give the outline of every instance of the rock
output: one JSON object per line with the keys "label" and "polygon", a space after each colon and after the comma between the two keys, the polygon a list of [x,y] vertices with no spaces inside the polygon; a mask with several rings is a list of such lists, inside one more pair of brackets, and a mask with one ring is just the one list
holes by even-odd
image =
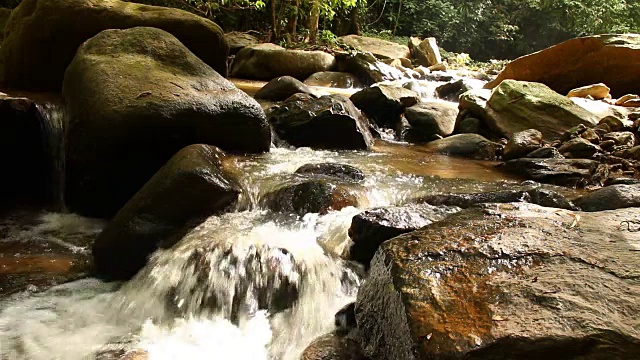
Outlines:
{"label": "rock", "polygon": [[348,304],[343,307],[335,314],[334,319],[334,323],[336,327],[337,331],[346,332],[350,331],[357,328],[357,325],[355,317],[355,302],[353,302]]}
{"label": "rock", "polygon": [[625,151],[625,157],[628,158],[635,160],[640,161],[640,145],[639,145]]}
{"label": "rock", "polygon": [[467,208],[478,204],[487,203],[498,203],[527,202],[547,207],[552,207],[568,209],[575,209],[574,205],[560,194],[552,191],[536,188],[529,190],[509,190],[478,193],[457,193],[433,194],[420,197],[415,201],[422,202],[436,206],[453,206],[459,208]]}
{"label": "rock", "polygon": [[376,59],[373,55],[364,53],[359,53],[357,54],[337,54],[336,59],[338,63],[338,67],[339,71],[353,74],[359,78],[364,85],[371,85],[379,82],[397,80],[404,78],[404,73],[401,71]]}
{"label": "rock", "polygon": [[241,187],[234,178],[231,171],[223,165],[224,153],[217,148],[205,145],[191,145],[181,150],[166,163],[115,216],[104,231],[99,236],[93,246],[93,254],[97,273],[111,279],[129,279],[145,265],[148,256],[159,247],[166,248],[170,247],[178,241],[192,228],[207,217],[227,210],[237,202]]}
{"label": "rock", "polygon": [[470,117],[466,117],[459,122],[456,126],[455,132],[459,134],[481,134],[485,132],[485,130],[482,121],[476,118]]}
{"label": "rock", "polygon": [[636,315],[640,311],[639,260],[634,252],[640,247],[640,234],[619,230],[620,221],[637,217],[633,210],[619,210],[594,214],[555,210],[527,204],[505,204],[469,209],[415,232],[400,236],[382,245],[372,262],[368,278],[359,291],[356,304],[356,316],[365,354],[376,359],[538,359],[542,357],[562,359],[628,359],[640,353],[640,332]]}
{"label": "rock", "polygon": [[610,94],[610,88],[606,86],[606,85],[602,83],[597,84],[589,85],[573,89],[568,93],[567,97],[577,97],[584,98],[591,97],[596,100],[601,100],[607,98]]}
{"label": "rock", "polygon": [[611,94],[615,97],[638,91],[637,84],[640,80],[640,74],[637,70],[640,66],[639,46],[640,42],[640,34],[626,34],[622,35],[610,34],[584,37],[572,39],[535,53],[521,57],[509,63],[496,79],[486,85],[490,88],[498,86],[503,80],[510,79],[544,83],[558,93],[565,94],[572,89],[582,86],[599,83],[606,83],[611,89]]}
{"label": "rock", "polygon": [[328,71],[332,70],[336,65],[336,60],[333,55],[320,51],[287,50],[273,46],[247,46],[238,52],[233,62],[231,73],[232,77],[251,79],[268,80],[287,75],[302,81],[317,72]]}
{"label": "rock", "polygon": [[617,146],[624,146],[633,147],[636,142],[635,135],[631,132],[626,131],[622,132],[612,132],[608,133],[603,136],[603,140],[613,140]]}
{"label": "rock", "polygon": [[224,36],[229,45],[230,50],[230,54],[237,54],[241,49],[245,47],[259,44],[260,40],[256,37],[248,33],[234,31],[224,34]]}
{"label": "rock", "polygon": [[394,67],[398,68],[402,70],[402,68],[412,69],[414,67],[413,66],[410,59],[406,58],[389,58],[391,59],[386,59],[382,60],[382,62]]}
{"label": "rock", "polygon": [[443,63],[442,62],[441,55],[435,38],[431,37],[422,40],[418,38],[411,37],[409,41],[409,48],[414,59],[416,59],[417,63],[422,66],[429,67]]}
{"label": "rock", "polygon": [[621,106],[626,107],[640,107],[640,97],[637,98],[631,99],[630,99],[621,104]]}
{"label": "rock", "polygon": [[487,102],[491,96],[491,91],[486,89],[474,89],[466,92],[460,95],[459,100],[459,107],[460,111],[466,110],[475,117],[479,118],[484,120],[488,118],[487,109]]}
{"label": "rock", "polygon": [[64,74],[81,44],[104,30],[111,29],[124,29],[142,26],[159,28],[173,35],[196,56],[224,77],[227,73],[227,58],[229,49],[221,28],[211,21],[188,12],[176,9],[150,6],[115,0],[23,0],[13,12],[11,20],[6,29],[7,36],[0,50],[0,63],[4,64],[2,68],[2,82],[9,87],[60,91]]}
{"label": "rock", "polygon": [[298,147],[308,147],[330,149],[369,149],[373,144],[373,137],[369,129],[369,122],[352,103],[349,99],[341,95],[333,95],[329,96],[323,96],[318,99],[301,100],[290,99],[269,114],[269,120],[278,136],[292,145]]}
{"label": "rock", "polygon": [[448,102],[431,101],[415,105],[406,109],[405,116],[411,128],[409,130],[406,138],[413,142],[420,142],[429,141],[435,135],[439,135],[445,137],[451,135],[454,130],[458,113],[458,109],[456,105]]}
{"label": "rock", "polygon": [[474,89],[474,87],[468,80],[464,79],[458,79],[439,86],[436,89],[436,93],[439,98],[448,100],[450,101],[459,102],[460,95],[466,92]]}
{"label": "rock", "polygon": [[627,94],[620,97],[620,98],[616,100],[615,105],[622,106],[628,101],[631,100],[640,98],[640,96],[639,95],[631,94]]}
{"label": "rock", "polygon": [[532,129],[527,130],[515,133],[513,135],[508,141],[504,149],[503,156],[503,160],[508,160],[526,156],[528,154],[538,149],[542,146],[542,134],[539,130]]}
{"label": "rock", "polygon": [[571,210],[579,210],[573,202],[566,199],[562,194],[552,191],[540,188],[536,188],[528,191],[530,198],[529,202],[540,206],[547,207],[564,209]]}
{"label": "rock", "polygon": [[552,147],[544,147],[533,151],[525,156],[525,157],[530,158],[541,158],[560,159],[564,159],[564,158],[556,148]]}
{"label": "rock", "polygon": [[430,142],[424,147],[429,151],[442,154],[452,155],[478,159],[491,160],[495,160],[498,152],[500,148],[499,144],[492,142],[480,135],[474,134],[458,134],[442,139]]}
{"label": "rock", "polygon": [[4,34],[6,25],[12,12],[12,10],[10,9],[0,8],[0,45],[4,39]]}
{"label": "rock", "polygon": [[316,93],[306,85],[300,81],[290,76],[281,76],[270,81],[257,92],[254,96],[254,98],[275,101],[283,101],[295,94],[300,93],[308,94],[317,97]]}
{"label": "rock", "polygon": [[633,122],[631,120],[618,118],[618,117],[609,116],[600,120],[597,127],[605,126],[605,128],[609,129],[614,132],[625,131],[631,130],[633,126]]}
{"label": "rock", "polygon": [[599,163],[593,160],[581,159],[557,159],[521,158],[507,161],[502,167],[505,171],[517,174],[525,177],[530,180],[551,184],[573,186],[583,186],[592,183],[592,176]]}
{"label": "rock", "polygon": [[370,262],[379,246],[384,242],[399,235],[417,230],[434,222],[439,221],[452,214],[461,210],[457,207],[443,206],[434,206],[427,204],[413,205],[383,207],[367,210],[353,217],[349,231],[349,235],[353,243],[349,252],[349,258],[368,267]]}
{"label": "rock", "polygon": [[376,123],[380,127],[393,129],[406,109],[418,103],[419,99],[417,94],[413,91],[399,87],[395,87],[390,85],[380,85],[375,87],[366,88],[353,94],[350,98],[354,105],[372,118]]}
{"label": "rock", "polygon": [[612,185],[600,189],[575,200],[575,204],[580,207],[583,211],[596,211],[613,210],[623,208],[636,207],[640,207],[640,185]]}
{"label": "rock", "polygon": [[334,332],[322,336],[311,342],[301,355],[301,360],[368,360],[370,359],[363,355],[359,342],[341,333]]}
{"label": "rock", "polygon": [[576,126],[569,129],[561,136],[559,140],[562,142],[565,142],[578,137],[584,132],[588,129],[587,128],[584,124],[580,124]]}
{"label": "rock", "polygon": [[630,111],[629,109],[624,107],[612,105],[607,103],[603,101],[598,101],[592,100],[585,98],[580,98],[574,97],[569,99],[570,100],[591,113],[596,115],[601,121],[605,118],[611,117],[616,119],[621,122],[626,122],[626,119]]}
{"label": "rock", "polygon": [[581,134],[580,133],[580,137],[585,140],[593,144],[598,144],[601,140],[599,135],[597,131],[593,129],[588,129]]}
{"label": "rock", "polygon": [[351,183],[336,181],[329,179],[316,178],[318,179],[302,179],[286,185],[267,194],[262,201],[266,207],[276,212],[285,213],[296,214],[301,217],[309,213],[314,213],[325,214],[331,211],[338,211],[345,207],[352,206],[357,207],[364,202],[363,189]]}
{"label": "rock", "polygon": [[381,39],[367,37],[356,35],[348,35],[337,38],[338,40],[351,47],[359,51],[368,52],[380,59],[410,58],[410,52],[408,47],[397,43]]}
{"label": "rock", "polygon": [[568,141],[561,146],[558,151],[566,157],[577,158],[590,158],[597,153],[602,151],[599,146],[593,144],[589,141],[580,137]]}
{"label": "rock", "polygon": [[68,124],[66,144],[66,203],[70,211],[92,217],[110,217],[131,198],[171,156],[185,146],[195,143],[214,145],[226,151],[251,152],[264,152],[270,149],[271,131],[259,104],[200,60],[170,34],[159,29],[139,27],[125,30],[106,30],[83,44],[67,70],[63,88],[63,95],[67,104]]}
{"label": "rock", "polygon": [[486,113],[484,119],[488,127],[499,134],[511,138],[514,133],[530,129],[540,130],[546,140],[554,140],[560,138],[563,132],[577,125],[595,126],[600,119],[595,115],[577,105],[566,97],[556,93],[545,85],[537,83],[532,83],[510,80],[506,80],[494,89],[485,109]]}
{"label": "rock", "polygon": [[329,178],[348,181],[360,182],[364,181],[365,177],[364,173],[359,169],[350,165],[334,163],[316,163],[312,164],[307,164],[302,166],[295,171],[296,174],[304,174],[325,176]]}
{"label": "rock", "polygon": [[346,89],[355,88],[361,88],[362,84],[358,78],[354,75],[348,73],[342,72],[337,72],[328,71],[324,72],[320,72],[313,74],[308,78],[303,83],[310,86],[315,86],[337,88],[342,88]]}

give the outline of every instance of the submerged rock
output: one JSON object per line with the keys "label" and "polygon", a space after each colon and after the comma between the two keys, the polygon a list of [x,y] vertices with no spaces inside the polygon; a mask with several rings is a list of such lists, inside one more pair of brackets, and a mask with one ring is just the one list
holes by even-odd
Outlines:
{"label": "submerged rock", "polygon": [[241,191],[241,187],[223,163],[224,153],[214,147],[203,145],[192,145],[183,149],[173,156],[115,216],[104,231],[99,236],[93,246],[93,254],[96,270],[100,274],[111,279],[129,279],[146,264],[147,258],[157,247],[169,248],[181,239],[189,230],[197,225],[208,216],[225,211],[235,204]]}
{"label": "submerged rock", "polygon": [[354,94],[350,98],[354,105],[360,109],[369,116],[381,127],[394,129],[399,121],[406,108],[410,107],[418,103],[419,99],[417,93],[404,88],[386,85],[377,86],[366,88]]}
{"label": "submerged rock", "polygon": [[302,82],[290,76],[281,76],[270,81],[259,90],[254,96],[254,98],[275,101],[283,101],[292,96],[299,93],[312,95],[312,96],[316,97],[315,92]]}
{"label": "submerged rock", "polygon": [[438,221],[461,210],[456,207],[440,206],[438,207],[426,204],[414,205],[384,207],[367,210],[355,216],[352,220],[349,235],[353,243],[349,251],[349,258],[368,267],[370,262],[379,246],[385,241],[402,234],[417,230],[434,222]]}
{"label": "submerged rock", "polygon": [[322,336],[314,340],[304,351],[300,359],[303,360],[370,360],[369,358],[363,355],[359,342],[345,334],[334,332]]}
{"label": "submerged rock", "polygon": [[345,72],[326,71],[324,72],[317,72],[308,77],[304,82],[304,84],[311,86],[338,88],[348,89],[355,88],[361,88],[362,84],[356,76]]}
{"label": "submerged rock", "polygon": [[408,47],[397,43],[381,39],[355,35],[348,35],[337,38],[346,45],[363,52],[369,52],[379,59],[385,59],[408,58],[410,57],[410,52]]}
{"label": "submerged rock", "polygon": [[427,150],[438,153],[443,154],[465,157],[476,159],[492,160],[496,159],[501,146],[497,143],[492,142],[480,135],[476,134],[458,134],[442,139],[430,142],[425,147]]}
{"label": "submerged rock", "polygon": [[[0,62],[3,63],[2,80],[5,85],[18,88],[40,89],[60,91],[65,71],[81,44],[104,30],[111,29],[124,29],[142,26],[152,27],[164,30],[174,36],[203,62],[210,66],[223,77],[227,75],[227,59],[229,48],[221,28],[209,20],[178,9],[150,6],[115,0],[23,0],[14,11],[6,30],[7,36],[0,49]],[[139,73],[145,73],[138,66]]]}
{"label": "submerged rock", "polygon": [[66,72],[63,93],[67,105],[69,121],[66,141],[66,203],[70,210],[88,216],[109,217],[122,207],[167,160],[183,147],[195,143],[214,145],[226,151],[251,152],[264,152],[270,150],[271,132],[263,111],[258,103],[221,76],[199,59],[170,34],[159,29],[139,27],[125,30],[107,30],[84,43]]}
{"label": "submerged rock", "polygon": [[296,174],[301,174],[318,175],[339,180],[344,180],[349,181],[360,182],[364,181],[365,177],[364,173],[359,169],[350,165],[334,163],[316,163],[314,164],[307,164],[302,166],[295,171]]}
{"label": "submerged rock", "polygon": [[559,185],[576,186],[584,186],[593,182],[592,177],[598,165],[597,161],[585,159],[557,159],[551,158],[547,159],[539,158],[521,158],[508,161],[501,167],[505,170],[523,176],[530,180],[534,180],[539,182]]}
{"label": "submerged rock", "polygon": [[269,113],[269,121],[272,125],[277,135],[291,145],[298,147],[308,147],[328,149],[369,149],[373,144],[373,137],[369,129],[370,125],[368,119],[353,105],[349,99],[341,95],[333,95],[329,96],[323,96],[318,99],[306,99],[292,98],[284,102],[281,106]]}
{"label": "submerged rock", "polygon": [[547,209],[525,204],[505,204],[469,209],[415,232],[403,235],[383,244],[373,260],[368,279],[359,290],[356,306],[356,316],[365,354],[377,359],[537,359],[541,358],[628,359],[640,352],[640,332],[636,315],[640,311],[639,260],[636,255],[640,234],[619,230],[620,221],[634,218],[638,214],[632,209],[589,214]]}
{"label": "submerged rock", "polygon": [[434,102],[421,103],[407,108],[405,112],[405,116],[411,128],[405,133],[408,140],[414,142],[424,142],[432,140],[434,135],[438,135],[444,137],[451,135],[454,130],[458,113],[458,107],[452,103],[432,101]]}
{"label": "submerged rock", "polygon": [[596,211],[613,210],[623,208],[636,207],[640,207],[640,185],[624,185],[613,185],[602,188],[580,198],[575,200],[576,205],[585,211]]}

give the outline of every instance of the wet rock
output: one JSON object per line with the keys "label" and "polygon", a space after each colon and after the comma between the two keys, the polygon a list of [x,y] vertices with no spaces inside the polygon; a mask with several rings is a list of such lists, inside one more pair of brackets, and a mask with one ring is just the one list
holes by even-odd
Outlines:
{"label": "wet rock", "polygon": [[458,113],[458,109],[456,105],[451,103],[434,101],[418,104],[407,108],[405,112],[405,117],[409,123],[410,127],[406,135],[408,140],[414,142],[425,142],[431,140],[435,134],[444,137],[451,135],[454,130]]}
{"label": "wet rock", "polygon": [[313,74],[304,81],[304,85],[313,86],[350,89],[351,88],[361,88],[362,84],[358,78],[354,75],[344,72],[340,72],[326,71],[324,72],[319,72]]}
{"label": "wet rock", "polygon": [[530,198],[529,202],[540,206],[547,207],[564,209],[571,210],[578,210],[575,204],[567,199],[561,194],[556,192],[540,188],[536,188],[527,191]]}
{"label": "wet rock", "polygon": [[354,105],[360,109],[374,120],[380,127],[394,129],[405,109],[418,103],[419,99],[417,94],[413,91],[400,87],[396,87],[388,85],[377,86],[366,88],[354,94],[350,98]]}
{"label": "wet rock", "polygon": [[203,62],[210,66],[223,77],[227,75],[227,59],[229,48],[221,28],[209,20],[181,10],[162,7],[156,7],[115,0],[96,0],[89,2],[82,0],[23,0],[13,12],[12,20],[6,28],[7,36],[0,50],[0,62],[4,63],[2,77],[4,84],[11,87],[60,91],[65,71],[81,44],[104,30],[111,29],[124,29],[142,26],[159,28],[173,35]]}
{"label": "wet rock", "polygon": [[592,176],[599,163],[597,161],[585,159],[550,159],[528,158],[521,158],[507,161],[502,167],[506,171],[523,176],[530,180],[534,180],[539,182],[559,185],[574,186],[582,186],[593,183]]}
{"label": "wet rock", "polygon": [[417,201],[427,203],[436,206],[452,206],[460,208],[467,208],[478,204],[487,203],[499,203],[526,202],[536,204],[542,206],[569,209],[575,209],[575,206],[562,195],[553,191],[536,188],[529,190],[511,190],[477,193],[459,193],[433,194],[420,197]]}
{"label": "wet rock", "polygon": [[349,235],[353,242],[349,252],[349,258],[368,267],[376,251],[383,242],[402,234],[416,230],[442,219],[460,210],[456,207],[442,206],[434,206],[427,204],[419,205],[395,206],[371,209],[363,212],[354,217],[349,231]]}
{"label": "wet rock", "polygon": [[334,332],[322,336],[314,340],[304,351],[301,357],[301,360],[369,360],[369,358],[363,355],[359,342],[343,334]]}
{"label": "wet rock", "polygon": [[567,157],[578,158],[590,158],[597,153],[602,151],[600,147],[581,137],[579,137],[568,141],[561,146],[558,150],[560,153]]}
{"label": "wet rock", "polygon": [[576,97],[585,98],[590,97],[596,100],[601,100],[610,97],[610,88],[601,82],[597,84],[589,85],[573,89],[567,94],[567,97]]}
{"label": "wet rock", "polygon": [[503,158],[504,160],[508,160],[526,156],[528,154],[538,149],[542,146],[542,134],[539,130],[532,129],[527,130],[515,133],[513,135],[508,141],[504,149]]}
{"label": "wet rock", "polygon": [[638,146],[636,146],[625,151],[624,156],[631,159],[635,160],[640,161],[640,145]]}
{"label": "wet rock", "polygon": [[355,301],[346,305],[342,308],[335,314],[334,323],[338,331],[347,332],[357,328],[355,313]]}
{"label": "wet rock", "polygon": [[267,194],[262,201],[268,208],[276,212],[296,214],[300,216],[310,213],[316,213],[325,214],[333,210],[337,211],[349,206],[357,207],[365,202],[364,189],[351,183],[347,183],[325,179],[302,179],[290,184],[286,185]]}
{"label": "wet rock", "polygon": [[195,143],[215,145],[226,151],[251,152],[264,152],[270,150],[271,132],[264,113],[259,104],[200,60],[170,34],[159,29],[139,27],[125,30],[107,30],[84,43],[66,72],[63,93],[67,106],[69,120],[66,149],[66,203],[70,210],[87,216],[110,217],[131,198],[171,156],[185,146]]}
{"label": "wet rock", "polygon": [[622,35],[610,34],[575,38],[523,57],[509,63],[496,79],[486,85],[491,88],[498,86],[504,79],[512,79],[544,83],[562,95],[577,87],[599,83],[606,83],[611,89],[611,94],[616,97],[631,93],[638,92],[637,84],[640,79],[640,74],[637,70],[640,66],[639,48],[640,40],[640,34],[626,34]]}
{"label": "wet rock", "polygon": [[466,157],[476,159],[495,160],[500,149],[500,144],[492,142],[480,135],[474,134],[459,134],[431,142],[424,146],[429,151],[443,154]]}
{"label": "wet rock", "polygon": [[224,34],[224,38],[225,38],[229,45],[230,50],[230,54],[236,54],[243,48],[249,46],[255,45],[260,43],[260,40],[256,37],[248,33],[234,31]]}
{"label": "wet rock", "polygon": [[314,164],[307,164],[302,166],[295,171],[296,174],[304,174],[325,176],[332,179],[360,182],[364,181],[365,177],[364,173],[359,169],[350,165],[334,163],[316,163]]}
{"label": "wet rock", "polygon": [[459,80],[452,81],[436,88],[436,92],[439,98],[448,100],[458,102],[461,94],[471,90],[473,90],[473,86],[465,79],[457,79]]}
{"label": "wet rock", "polygon": [[440,51],[435,38],[431,37],[422,40],[418,38],[411,37],[409,41],[409,49],[411,50],[411,54],[418,64],[426,67],[430,67],[436,65],[441,64],[442,62]]}
{"label": "wet rock", "polygon": [[579,136],[583,139],[593,144],[598,144],[601,140],[597,130],[592,129],[588,129]]}
{"label": "wet rock", "polygon": [[333,55],[320,51],[287,50],[270,46],[248,46],[239,51],[234,59],[231,71],[231,76],[241,78],[265,80],[270,80],[278,77],[287,75],[302,81],[317,72],[328,71],[332,70],[336,65],[336,60]]}
{"label": "wet rock", "polygon": [[530,158],[543,158],[558,159],[562,159],[564,158],[556,148],[552,147],[544,147],[533,151],[525,156],[525,157]]}
{"label": "wet rock", "polygon": [[385,59],[408,58],[410,57],[410,52],[408,47],[397,43],[381,39],[374,38],[355,35],[348,35],[337,38],[338,40],[351,47],[359,51],[368,52],[372,54],[379,59]]}
{"label": "wet rock", "polygon": [[559,140],[563,142],[565,142],[578,137],[584,132],[588,129],[587,128],[584,124],[580,124],[578,125],[573,127],[569,129],[561,136]]}
{"label": "wet rock", "polygon": [[159,247],[167,248],[173,245],[202,220],[211,215],[223,212],[235,204],[241,191],[241,187],[223,163],[224,153],[217,148],[205,145],[192,145],[183,149],[170,159],[116,215],[97,239],[93,247],[93,256],[97,272],[110,279],[128,279],[144,266],[149,255]]}
{"label": "wet rock", "polygon": [[597,115],[591,113],[576,104],[566,97],[555,92],[543,84],[509,80],[505,80],[493,90],[492,94],[486,104],[484,120],[489,128],[498,133],[509,138],[513,136],[514,133],[530,129],[540,130],[546,140],[556,140],[567,130],[577,125],[595,126],[600,119]]}
{"label": "wet rock", "polygon": [[640,185],[611,185],[595,191],[578,199],[575,200],[576,205],[585,211],[594,211],[613,210],[623,208],[636,207],[640,207]]}
{"label": "wet rock", "polygon": [[269,120],[278,136],[290,144],[297,147],[308,147],[330,149],[369,149],[373,144],[373,137],[369,129],[370,125],[368,119],[353,105],[349,99],[341,95],[333,95],[329,96],[323,96],[318,99],[291,99],[286,101],[278,108],[269,113]]}
{"label": "wet rock", "polygon": [[290,76],[281,76],[270,81],[257,92],[254,96],[254,98],[275,101],[283,101],[295,94],[301,93],[310,95],[317,97],[314,91],[302,82]]}
{"label": "wet rock", "polygon": [[611,131],[615,132],[626,131],[631,130],[633,126],[633,122],[630,120],[617,117],[613,116],[608,116],[600,120],[598,126],[606,125]]}
{"label": "wet rock", "polygon": [[474,89],[466,92],[460,95],[459,100],[459,108],[461,111],[466,110],[474,117],[484,120],[488,118],[487,107],[487,102],[491,96],[491,91],[486,89]]}
{"label": "wet rock", "polygon": [[466,117],[459,122],[456,126],[455,132],[459,134],[481,134],[485,132],[485,130],[482,121],[476,118],[470,117]]}
{"label": "wet rock", "polygon": [[636,144],[636,140],[635,135],[631,132],[626,131],[624,132],[611,132],[602,136],[603,140],[610,140],[614,141],[615,145],[619,146],[623,146],[632,147]]}
{"label": "wet rock", "polygon": [[403,235],[383,244],[373,260],[368,279],[359,290],[356,306],[356,316],[365,354],[377,359],[494,359],[503,358],[532,359],[545,358],[624,359],[634,357],[640,350],[640,335],[635,314],[640,311],[638,278],[640,266],[638,257],[634,253],[640,243],[640,234],[619,230],[620,221],[637,217],[633,210],[619,210],[594,214],[555,210],[527,204],[504,204],[469,209],[415,232]]}
{"label": "wet rock", "polygon": [[360,53],[356,54],[340,54],[336,55],[339,71],[353,74],[359,78],[364,85],[370,85],[384,81],[398,80],[403,78],[404,76],[403,72],[376,59],[373,55],[364,53]]}

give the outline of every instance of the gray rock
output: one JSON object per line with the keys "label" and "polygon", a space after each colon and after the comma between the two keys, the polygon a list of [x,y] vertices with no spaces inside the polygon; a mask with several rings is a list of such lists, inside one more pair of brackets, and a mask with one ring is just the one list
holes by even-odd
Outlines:
{"label": "gray rock", "polygon": [[339,71],[353,74],[359,78],[364,85],[371,85],[379,82],[391,80],[398,80],[404,78],[404,73],[394,67],[377,60],[373,55],[364,53],[358,53],[356,54],[337,54],[336,57]]}
{"label": "gray rock", "polygon": [[326,72],[319,72],[313,74],[304,81],[305,85],[314,86],[349,89],[354,88],[361,88],[362,84],[358,78],[354,75],[344,72],[324,71]]}
{"label": "gray rock", "polygon": [[600,147],[581,137],[577,137],[563,144],[558,150],[562,155],[573,158],[590,158],[594,155],[602,151]]}
{"label": "gray rock", "polygon": [[418,103],[419,99],[417,94],[413,91],[400,87],[396,87],[388,85],[377,86],[366,88],[354,94],[350,98],[354,105],[360,109],[369,116],[381,127],[394,129],[405,109]]}
{"label": "gray rock", "polygon": [[243,48],[249,46],[255,45],[260,43],[260,40],[256,37],[248,33],[233,31],[234,32],[225,33],[224,36],[229,45],[230,50],[230,54],[236,54]]}
{"label": "gray rock", "polygon": [[356,306],[356,317],[365,354],[376,359],[540,359],[629,359],[640,353],[640,326],[636,315],[640,310],[640,287],[637,280],[640,276],[640,260],[635,252],[640,247],[640,234],[620,230],[620,221],[637,217],[636,210],[617,210],[595,214],[560,211],[527,204],[493,204],[484,208],[471,208],[415,232],[402,235],[383,244],[372,261],[368,279],[359,290]]}
{"label": "gray rock", "polygon": [[558,159],[562,159],[564,158],[556,148],[552,147],[544,147],[533,151],[525,156],[528,158],[545,158]]}
{"label": "gray rock", "polygon": [[421,103],[413,106],[406,109],[405,116],[411,128],[407,131],[407,140],[414,142],[423,142],[431,140],[435,134],[444,137],[451,135],[454,130],[458,113],[458,107],[451,103],[434,101],[433,102]]}
{"label": "gray rock", "polygon": [[506,171],[523,176],[530,180],[534,180],[539,182],[559,185],[576,186],[584,186],[592,183],[592,177],[598,165],[597,161],[585,159],[550,159],[528,158],[521,158],[507,161],[502,168]]}
{"label": "gray rock", "polygon": [[307,164],[302,166],[295,171],[296,174],[318,175],[340,180],[359,182],[364,181],[365,177],[364,173],[359,169],[350,165],[334,163],[316,163],[312,164]]}
{"label": "gray rock", "polygon": [[333,332],[320,337],[311,342],[302,354],[300,360],[368,360],[370,359],[363,355],[359,342],[343,333]]}
{"label": "gray rock", "polygon": [[474,134],[459,134],[431,142],[425,145],[425,149],[436,153],[459,156],[477,159],[494,160],[497,158],[497,154],[501,146],[498,144],[490,141],[480,135]]}
{"label": "gray rock", "polygon": [[316,93],[306,85],[300,81],[290,76],[281,76],[270,81],[257,92],[254,96],[254,98],[275,101],[283,101],[295,94],[301,93],[310,95],[317,97]]}
{"label": "gray rock", "polygon": [[504,149],[503,158],[504,160],[508,160],[526,156],[528,154],[538,149],[542,146],[542,134],[539,130],[532,129],[527,130],[515,133],[513,135],[508,141]]}
{"label": "gray rock", "polygon": [[481,134],[485,132],[484,126],[481,120],[471,117],[466,117],[460,121],[456,126],[455,132],[459,134]]}
{"label": "gray rock", "polygon": [[436,206],[452,206],[462,208],[467,208],[478,204],[487,203],[499,203],[526,202],[535,204],[546,207],[551,207],[567,209],[576,209],[576,207],[562,195],[553,191],[537,188],[528,190],[509,190],[478,193],[457,193],[433,194],[420,197],[416,201],[430,204]]}
{"label": "gray rock", "polygon": [[640,207],[640,185],[612,185],[600,189],[593,192],[580,198],[575,200],[575,204],[585,211],[594,211],[613,210],[623,208],[636,207]]}
{"label": "gray rock", "polygon": [[636,136],[631,132],[625,131],[623,132],[611,132],[603,135],[603,140],[613,140],[617,146],[621,146],[632,147],[636,145]]}
{"label": "gray rock", "polygon": [[234,59],[231,71],[231,76],[241,78],[265,80],[270,80],[282,76],[288,75],[302,81],[317,72],[328,71],[332,70],[336,65],[336,60],[333,55],[320,51],[286,50],[280,47],[256,45],[258,46],[248,46],[239,51]]}

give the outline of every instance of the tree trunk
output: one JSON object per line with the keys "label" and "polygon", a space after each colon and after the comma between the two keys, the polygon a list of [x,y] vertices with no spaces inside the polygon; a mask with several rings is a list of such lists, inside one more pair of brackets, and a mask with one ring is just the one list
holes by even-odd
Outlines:
{"label": "tree trunk", "polygon": [[396,34],[397,27],[399,22],[399,19],[401,14],[402,4],[403,6],[403,1],[401,0],[399,2],[398,14],[397,12],[396,20],[394,26],[393,31],[392,33],[394,37]]}
{"label": "tree trunk", "polygon": [[271,27],[272,27],[270,39],[271,42],[275,42],[278,38],[279,36],[277,16],[276,7],[276,0],[271,0]]}
{"label": "tree trunk", "polygon": [[357,35],[361,35],[360,27],[358,21],[358,17],[359,9],[357,5],[351,9],[349,16],[349,26],[348,35],[352,34]]}
{"label": "tree trunk", "polygon": [[292,41],[296,38],[295,37],[297,30],[297,24],[300,1],[301,0],[292,0],[292,7],[293,7],[290,14],[289,14],[287,22],[286,31]]}
{"label": "tree trunk", "polygon": [[315,44],[317,41],[319,23],[321,0],[313,0],[311,11],[309,17],[308,29],[309,31],[308,42]]}

